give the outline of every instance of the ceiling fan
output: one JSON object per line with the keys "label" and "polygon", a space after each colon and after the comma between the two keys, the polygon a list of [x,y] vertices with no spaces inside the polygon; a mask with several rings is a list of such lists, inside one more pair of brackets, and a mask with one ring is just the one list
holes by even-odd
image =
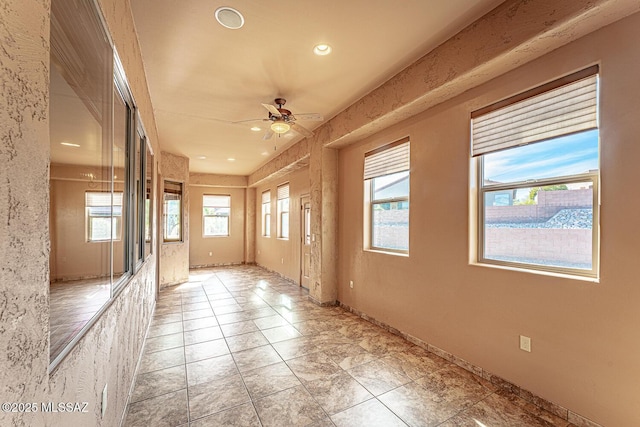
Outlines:
{"label": "ceiling fan", "polygon": [[283,108],[286,102],[285,98],[277,98],[273,101],[277,106],[269,104],[262,104],[262,106],[268,110],[269,114],[268,118],[261,120],[271,122],[270,127],[262,138],[265,140],[270,139],[274,133],[279,134],[283,134],[289,131],[290,129],[306,137],[312,136],[313,132],[296,122],[296,120],[322,121],[323,117],[317,113],[307,113],[294,115],[290,110]]}

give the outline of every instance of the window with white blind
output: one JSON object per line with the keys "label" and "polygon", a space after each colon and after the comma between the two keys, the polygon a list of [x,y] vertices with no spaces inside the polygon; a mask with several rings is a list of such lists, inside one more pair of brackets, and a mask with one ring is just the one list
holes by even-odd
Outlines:
{"label": "window with white blind", "polygon": [[271,223],[271,194],[269,190],[262,193],[262,236],[266,237],[270,237],[270,233],[271,229],[270,225]]}
{"label": "window with white blind", "polygon": [[114,193],[108,192],[85,192],[85,198],[87,242],[102,242],[112,240],[121,240],[122,207],[123,193],[119,192]]}
{"label": "window with white blind", "polygon": [[523,93],[472,113],[472,156],[477,159],[479,175],[478,220],[478,262],[517,267],[591,277],[597,277],[598,265],[598,231],[599,145],[598,116],[598,67],[594,66]]}
{"label": "window with white blind", "polygon": [[408,253],[409,249],[409,211],[410,167],[410,143],[408,138],[384,146],[372,151],[365,153],[364,164],[365,206],[365,248],[389,252]]}
{"label": "window with white blind", "polygon": [[228,195],[203,195],[203,235],[206,237],[230,236],[230,211],[231,197]]}
{"label": "window with white blind", "polygon": [[289,206],[290,202],[289,197],[289,184],[285,184],[277,187],[277,234],[278,238],[287,239],[289,238]]}

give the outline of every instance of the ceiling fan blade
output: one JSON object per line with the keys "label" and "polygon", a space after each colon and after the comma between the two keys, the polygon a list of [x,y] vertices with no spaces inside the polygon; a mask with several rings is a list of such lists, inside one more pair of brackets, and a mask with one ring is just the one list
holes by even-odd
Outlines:
{"label": "ceiling fan blade", "polygon": [[292,129],[298,133],[304,135],[305,137],[309,137],[313,136],[313,132],[312,132],[306,128],[296,123],[291,122],[289,123]]}
{"label": "ceiling fan blade", "polygon": [[259,122],[267,119],[260,118],[254,118],[256,119],[251,119],[236,121],[230,123],[234,124],[238,124],[254,122]]}
{"label": "ceiling fan blade", "polygon": [[299,114],[295,114],[295,118],[298,120],[313,121],[323,121],[323,116],[318,113],[303,113]]}
{"label": "ceiling fan blade", "polygon": [[274,132],[269,128],[265,134],[262,139],[264,140],[268,140],[269,139],[273,136]]}
{"label": "ceiling fan blade", "polygon": [[275,106],[268,104],[260,104],[265,108],[273,115],[277,117],[281,117],[282,115]]}

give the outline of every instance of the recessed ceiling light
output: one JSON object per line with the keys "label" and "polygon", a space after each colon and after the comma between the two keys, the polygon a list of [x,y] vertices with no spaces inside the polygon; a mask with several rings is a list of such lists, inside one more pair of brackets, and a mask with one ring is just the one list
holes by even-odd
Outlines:
{"label": "recessed ceiling light", "polygon": [[80,145],[78,144],[65,142],[61,142],[60,144],[65,146],[74,147],[80,147]]}
{"label": "recessed ceiling light", "polygon": [[202,160],[206,159],[206,156],[198,156],[197,159]]}
{"label": "recessed ceiling light", "polygon": [[261,128],[257,126],[254,126],[249,129],[252,131],[257,132],[261,130]]}
{"label": "recessed ceiling light", "polygon": [[262,152],[261,155],[266,156],[270,154],[267,152]]}
{"label": "recessed ceiling light", "polygon": [[231,29],[237,29],[241,28],[244,24],[244,18],[242,14],[238,11],[230,7],[219,7],[215,12],[215,18],[220,24],[226,28]]}
{"label": "recessed ceiling light", "polygon": [[233,162],[237,159],[233,158],[228,158],[227,160],[231,162]]}
{"label": "recessed ceiling light", "polygon": [[330,54],[332,50],[331,46],[327,44],[319,44],[315,46],[313,50],[316,55],[323,56]]}

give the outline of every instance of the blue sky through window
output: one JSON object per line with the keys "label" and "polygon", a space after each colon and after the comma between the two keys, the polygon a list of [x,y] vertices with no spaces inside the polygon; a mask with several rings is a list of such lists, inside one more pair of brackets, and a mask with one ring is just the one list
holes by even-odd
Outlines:
{"label": "blue sky through window", "polygon": [[598,130],[596,129],[519,147],[484,155],[484,179],[493,181],[495,183],[505,183],[564,176],[575,175],[598,169]]}

